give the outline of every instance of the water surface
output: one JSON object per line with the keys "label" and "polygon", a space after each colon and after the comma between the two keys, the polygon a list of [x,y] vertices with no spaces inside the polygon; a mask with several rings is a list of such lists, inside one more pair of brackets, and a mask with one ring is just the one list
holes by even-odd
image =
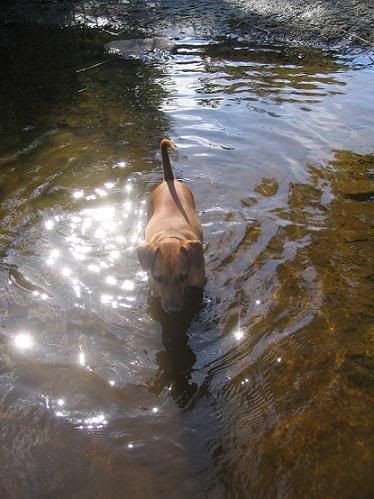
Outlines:
{"label": "water surface", "polygon": [[[342,57],[334,53],[300,47],[264,46],[237,40],[180,38],[176,55],[155,61],[105,60],[101,50],[108,37],[77,29],[66,33],[43,28],[29,33],[29,44],[16,37],[4,65],[1,87],[0,202],[0,342],[1,497],[93,497],[180,498],[367,497],[374,490],[371,475],[373,359],[371,318],[373,199],[374,186],[372,65],[368,57]],[[143,238],[146,196],[161,179],[159,140],[167,135],[178,145],[172,160],[176,173],[192,188],[205,233],[208,282],[202,297],[191,296],[186,313],[170,318],[148,299],[146,278],[136,259],[135,247]],[[32,37],[49,39],[34,56]]]}

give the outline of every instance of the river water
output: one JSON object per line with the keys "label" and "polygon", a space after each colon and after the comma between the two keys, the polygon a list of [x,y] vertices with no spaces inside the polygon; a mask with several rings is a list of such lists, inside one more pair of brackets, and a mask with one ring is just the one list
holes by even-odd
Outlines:
{"label": "river water", "polygon": [[[2,498],[337,498],[366,498],[373,493],[373,444],[372,251],[374,172],[373,140],[374,112],[372,60],[367,56],[349,57],[317,49],[251,43],[237,39],[182,37],[177,41],[177,54],[155,60],[133,61],[103,58],[102,47],[109,37],[76,29],[67,38],[63,32],[42,28],[15,39],[3,69],[1,88],[0,198],[0,494]],[[147,194],[161,181],[160,138],[170,136],[178,147],[171,159],[176,173],[193,191],[203,226],[208,280],[202,297],[190,296],[185,313],[169,317],[148,299],[146,277],[137,262],[135,247],[143,238]],[[34,38],[43,41],[35,54]]]}

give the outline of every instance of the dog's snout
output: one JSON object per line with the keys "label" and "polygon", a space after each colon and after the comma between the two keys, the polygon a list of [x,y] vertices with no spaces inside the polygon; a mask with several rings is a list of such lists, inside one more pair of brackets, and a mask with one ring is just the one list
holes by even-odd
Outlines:
{"label": "dog's snout", "polygon": [[162,305],[163,309],[168,313],[179,312],[181,311],[183,307],[183,304],[184,303],[173,300],[169,300],[162,303]]}

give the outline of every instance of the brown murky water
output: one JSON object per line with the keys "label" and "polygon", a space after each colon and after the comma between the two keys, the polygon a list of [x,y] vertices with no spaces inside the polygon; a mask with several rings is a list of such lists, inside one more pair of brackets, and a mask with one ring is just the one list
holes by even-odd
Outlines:
{"label": "brown murky water", "polygon": [[[109,38],[77,29],[68,39],[64,33],[40,28],[40,33],[25,33],[44,41],[36,57],[31,44],[15,39],[3,68],[1,87],[0,204],[0,438],[1,498],[201,498],[368,498],[373,492],[373,359],[372,298],[374,157],[373,152],[374,101],[372,92],[373,68],[368,57],[345,58],[317,50],[192,38],[179,39],[176,56],[149,62],[112,60],[92,69],[80,71],[102,60],[102,45]],[[147,193],[161,180],[159,139],[169,135],[179,147],[172,160],[177,173],[193,190],[205,232],[208,281],[203,297],[192,297],[186,313],[169,318],[147,299],[146,281],[133,250],[143,234]]]}

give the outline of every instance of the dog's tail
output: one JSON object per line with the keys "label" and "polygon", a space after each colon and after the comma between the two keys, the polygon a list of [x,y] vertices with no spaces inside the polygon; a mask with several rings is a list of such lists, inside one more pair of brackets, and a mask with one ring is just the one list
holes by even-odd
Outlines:
{"label": "dog's tail", "polygon": [[167,139],[163,139],[160,144],[160,147],[162,155],[163,169],[163,173],[164,181],[172,180],[176,179],[175,178],[170,162],[168,152],[168,148],[173,149],[175,149],[175,146],[171,140]]}

